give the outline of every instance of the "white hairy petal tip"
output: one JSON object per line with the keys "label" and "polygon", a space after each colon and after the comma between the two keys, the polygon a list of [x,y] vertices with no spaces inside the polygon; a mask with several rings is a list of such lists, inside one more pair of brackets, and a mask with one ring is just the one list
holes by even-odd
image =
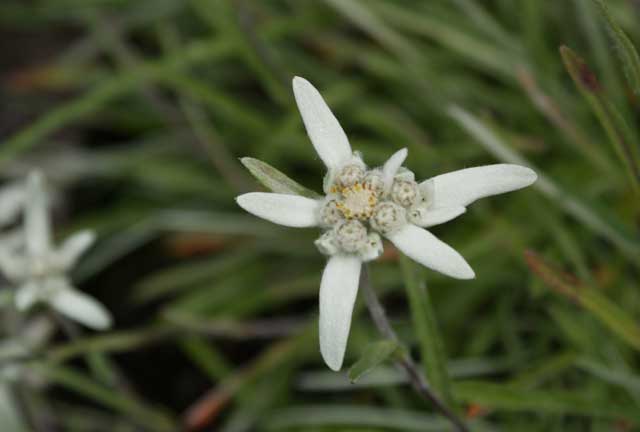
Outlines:
{"label": "white hairy petal tip", "polygon": [[315,200],[301,196],[296,195],[256,192],[239,195],[236,199],[238,205],[248,212],[256,216],[277,224],[292,227],[310,227],[317,226],[320,203]]}
{"label": "white hairy petal tip", "polygon": [[392,155],[385,163],[382,170],[383,172],[383,178],[385,186],[385,190],[388,191],[391,186],[393,182],[394,177],[404,162],[408,154],[407,148],[403,148]]}
{"label": "white hairy petal tip", "polygon": [[524,188],[534,183],[537,179],[537,174],[529,168],[523,166],[510,164],[497,164],[470,168],[439,175],[420,184],[422,191],[431,202],[432,207],[446,207],[467,206],[478,199]]}
{"label": "white hairy petal tip", "polygon": [[459,279],[471,279],[476,276],[473,270],[462,256],[450,246],[443,242],[427,231],[412,224],[406,224],[403,228],[387,235],[390,241],[407,256],[417,262],[427,267],[451,277]]}
{"label": "white hairy petal tip", "polygon": [[57,255],[60,260],[61,266],[66,269],[73,267],[73,266],[84,252],[91,247],[95,240],[95,234],[89,230],[85,230],[74,234],[67,239],[65,241],[59,249]]}
{"label": "white hairy petal tip", "polygon": [[351,147],[344,131],[334,115],[316,88],[304,78],[297,77],[293,78],[293,88],[295,99],[309,137],[317,153],[330,171],[338,169],[350,159],[352,154]]}
{"label": "white hairy petal tip", "polygon": [[42,288],[38,284],[31,282],[27,282],[19,287],[16,291],[14,299],[15,303],[17,309],[21,311],[26,311],[38,301],[39,290]]}
{"label": "white hairy petal tip", "polygon": [[86,326],[96,330],[101,330],[108,329],[112,324],[112,317],[108,310],[98,301],[92,297],[77,290],[71,287],[66,287],[55,290],[47,302],[59,312],[72,319]]}

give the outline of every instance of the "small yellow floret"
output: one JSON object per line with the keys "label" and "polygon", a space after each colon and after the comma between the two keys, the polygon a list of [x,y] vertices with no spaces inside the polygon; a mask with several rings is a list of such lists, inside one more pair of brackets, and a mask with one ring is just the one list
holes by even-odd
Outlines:
{"label": "small yellow floret", "polygon": [[364,220],[370,218],[377,203],[377,193],[367,184],[357,182],[351,186],[340,189],[341,198],[336,205],[347,219],[359,219]]}

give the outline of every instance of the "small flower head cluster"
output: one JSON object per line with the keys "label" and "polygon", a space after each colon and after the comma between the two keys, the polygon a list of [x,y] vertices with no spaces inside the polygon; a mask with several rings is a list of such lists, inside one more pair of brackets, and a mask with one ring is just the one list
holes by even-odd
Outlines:
{"label": "small flower head cluster", "polygon": [[108,311],[95,299],[75,289],[72,285],[68,274],[85,251],[93,244],[95,237],[91,231],[83,231],[71,236],[58,248],[52,244],[51,226],[48,209],[48,197],[42,175],[36,171],[29,175],[26,184],[21,186],[21,193],[14,196],[11,202],[21,202],[24,215],[24,223],[21,228],[6,235],[0,245],[0,270],[8,281],[17,289],[14,297],[16,308],[24,312],[37,304],[45,304],[70,318],[95,329],[105,329],[111,325],[111,317]]}
{"label": "small flower head cluster", "polygon": [[428,200],[421,192],[413,173],[404,167],[399,167],[408,154],[405,148],[398,152],[382,167],[370,169],[366,167],[359,154],[354,154],[351,161],[337,172],[328,187],[329,192],[320,207],[319,214],[320,227],[325,230],[315,243],[320,252],[328,256],[343,253],[358,255],[364,262],[378,258],[384,250],[381,235],[393,234],[409,222],[418,222],[421,216],[427,212]]}
{"label": "small flower head cluster", "polygon": [[277,224],[293,227],[319,227],[323,232],[315,243],[320,252],[329,257],[320,285],[320,347],[323,358],[330,368],[338,371],[342,364],[350,328],[352,310],[356,297],[362,263],[376,259],[383,253],[383,236],[408,257],[425,266],[454,278],[469,279],[475,277],[474,271],[459,253],[425,229],[454,219],[466,212],[466,208],[477,199],[516,190],[532,184],[538,176],[531,169],[517,165],[501,164],[470,168],[436,176],[421,182],[416,182],[414,174],[402,165],[407,156],[407,149],[402,149],[393,154],[381,167],[371,169],[367,168],[360,155],[353,152],[345,133],[318,91],[307,80],[297,77],[293,81],[294,95],[308,134],[315,149],[327,168],[324,184],[325,197],[318,199],[283,193],[248,193],[237,197],[238,204],[248,212]]}

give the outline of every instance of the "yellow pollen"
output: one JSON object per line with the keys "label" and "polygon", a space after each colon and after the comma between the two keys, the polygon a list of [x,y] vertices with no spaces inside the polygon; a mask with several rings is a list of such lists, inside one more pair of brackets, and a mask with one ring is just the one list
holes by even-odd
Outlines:
{"label": "yellow pollen", "polygon": [[351,186],[340,189],[341,197],[336,204],[337,208],[342,212],[345,218],[350,219],[359,219],[364,220],[370,218],[377,203],[377,194],[368,184],[364,184],[357,182]]}

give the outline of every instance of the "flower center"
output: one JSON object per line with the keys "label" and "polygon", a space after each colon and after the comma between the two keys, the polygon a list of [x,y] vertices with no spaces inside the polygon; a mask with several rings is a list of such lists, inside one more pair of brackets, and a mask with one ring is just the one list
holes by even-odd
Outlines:
{"label": "flower center", "polygon": [[351,186],[341,189],[341,198],[336,204],[338,208],[343,214],[346,219],[356,219],[365,220],[371,217],[374,208],[378,200],[376,192],[367,184],[357,182]]}

